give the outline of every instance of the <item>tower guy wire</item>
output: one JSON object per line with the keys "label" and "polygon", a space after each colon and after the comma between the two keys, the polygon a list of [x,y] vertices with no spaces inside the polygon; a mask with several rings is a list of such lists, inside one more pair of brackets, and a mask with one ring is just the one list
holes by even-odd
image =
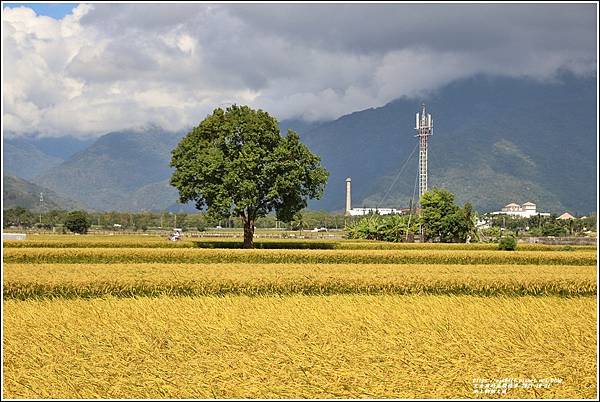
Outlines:
{"label": "tower guy wire", "polygon": [[415,146],[410,154],[401,167],[388,189],[384,195],[384,196],[379,202],[376,207],[379,208],[387,198],[391,192],[391,191],[400,177],[408,163],[414,154],[416,150],[418,145],[415,145]]}
{"label": "tower guy wire", "polygon": [[419,175],[418,171],[415,178],[415,182],[413,188],[413,192],[412,196],[410,200],[409,209],[409,217],[408,221],[407,230],[406,240],[408,241],[410,226],[413,210],[415,203],[414,205],[414,200],[416,192],[419,176]]}

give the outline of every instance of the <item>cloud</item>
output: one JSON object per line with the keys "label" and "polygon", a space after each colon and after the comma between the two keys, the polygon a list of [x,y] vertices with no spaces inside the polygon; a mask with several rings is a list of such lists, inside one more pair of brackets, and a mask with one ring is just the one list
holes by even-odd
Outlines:
{"label": "cloud", "polygon": [[378,106],[402,96],[418,97],[457,79],[480,73],[547,79],[564,69],[580,75],[596,74],[596,4],[244,4],[98,4],[77,6],[72,13],[59,20],[39,15],[25,7],[3,9],[4,128],[6,132],[48,135],[98,135],[109,131],[155,124],[174,130],[196,124],[215,108],[233,102],[264,108],[279,118],[330,119],[361,109]]}

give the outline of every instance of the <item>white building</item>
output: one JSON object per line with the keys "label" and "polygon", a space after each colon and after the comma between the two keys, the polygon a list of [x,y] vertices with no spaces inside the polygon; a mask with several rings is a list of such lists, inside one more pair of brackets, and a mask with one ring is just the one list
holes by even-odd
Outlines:
{"label": "white building", "polygon": [[568,212],[566,212],[564,213],[558,217],[556,218],[559,220],[572,220],[576,219],[575,217]]}
{"label": "white building", "polygon": [[372,213],[381,215],[394,214],[399,214],[403,212],[399,209],[393,208],[383,208],[367,207],[362,208],[352,208],[346,211],[347,215],[354,216],[367,215]]}
{"label": "white building", "polygon": [[351,203],[351,178],[349,177],[345,180],[346,186],[346,202],[345,215],[350,216],[358,216],[367,215],[371,213],[375,213],[380,215],[395,214],[399,214],[403,212],[399,209],[393,208],[384,208],[370,207],[356,208],[352,208]]}
{"label": "white building", "polygon": [[526,202],[521,205],[514,203],[509,203],[499,211],[493,212],[490,214],[497,215],[503,214],[506,215],[528,218],[539,215],[542,216],[549,216],[550,213],[537,212],[536,204],[530,202]]}

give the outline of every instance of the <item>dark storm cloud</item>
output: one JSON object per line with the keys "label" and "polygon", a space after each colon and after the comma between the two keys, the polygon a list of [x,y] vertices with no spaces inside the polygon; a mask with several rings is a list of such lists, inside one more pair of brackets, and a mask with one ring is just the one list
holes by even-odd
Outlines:
{"label": "dark storm cloud", "polygon": [[418,97],[452,81],[475,74],[486,74],[550,79],[563,69],[584,75],[596,73],[596,4],[165,4],[98,4],[77,6],[73,14],[59,21],[37,15],[25,8],[4,11],[5,91],[5,123],[14,131],[58,132],[74,126],[83,133],[93,133],[151,122],[176,128],[193,123],[219,105],[234,102],[265,108],[280,118],[330,119],[357,110],[380,105],[400,96]]}
{"label": "dark storm cloud", "polygon": [[326,4],[283,4],[275,6],[264,4],[231,5],[231,12],[259,32],[266,32],[304,43],[334,50],[369,52],[382,52],[409,47],[425,47],[442,51],[453,51],[478,50],[515,45],[534,45],[539,49],[554,49],[573,47],[590,51],[595,49],[596,43],[595,29],[596,23],[595,5],[589,4],[349,4],[342,5]]}

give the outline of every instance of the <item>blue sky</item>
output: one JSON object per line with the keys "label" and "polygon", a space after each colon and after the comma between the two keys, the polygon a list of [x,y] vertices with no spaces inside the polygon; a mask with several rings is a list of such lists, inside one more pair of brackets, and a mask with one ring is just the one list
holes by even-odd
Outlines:
{"label": "blue sky", "polygon": [[4,3],[4,7],[13,8],[23,6],[33,9],[38,15],[48,16],[57,19],[62,19],[66,15],[70,13],[79,3]]}

